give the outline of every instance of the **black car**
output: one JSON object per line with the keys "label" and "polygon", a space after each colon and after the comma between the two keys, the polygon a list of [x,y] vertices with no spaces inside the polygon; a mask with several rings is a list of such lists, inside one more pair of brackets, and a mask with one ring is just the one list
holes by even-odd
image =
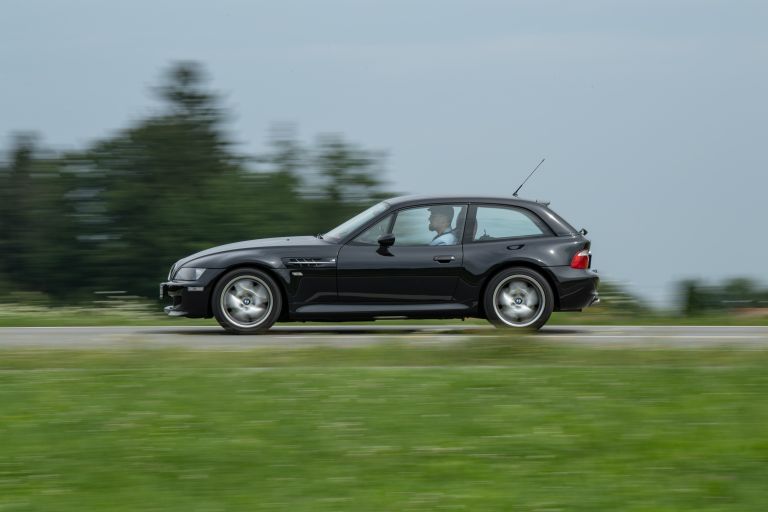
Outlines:
{"label": "black car", "polygon": [[549,208],[547,204],[515,198],[410,196],[390,199],[377,204],[323,235],[261,239],[218,246],[181,259],[172,266],[167,282],[160,284],[160,296],[174,300],[165,310],[170,316],[215,317],[226,330],[238,333],[251,333],[266,330],[277,321],[338,321],[403,318],[485,318],[498,327],[539,329],[554,311],[579,311],[598,301],[596,272],[591,269],[590,241]]}

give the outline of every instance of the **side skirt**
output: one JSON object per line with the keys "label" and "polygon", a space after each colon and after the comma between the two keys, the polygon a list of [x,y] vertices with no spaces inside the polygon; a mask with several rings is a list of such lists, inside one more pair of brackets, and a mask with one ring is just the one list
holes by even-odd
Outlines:
{"label": "side skirt", "polygon": [[467,305],[456,303],[437,303],[433,304],[401,304],[397,305],[377,304],[317,304],[301,306],[291,314],[292,319],[299,320],[334,320],[338,321],[343,320],[410,318],[461,318],[473,316],[476,312]]}

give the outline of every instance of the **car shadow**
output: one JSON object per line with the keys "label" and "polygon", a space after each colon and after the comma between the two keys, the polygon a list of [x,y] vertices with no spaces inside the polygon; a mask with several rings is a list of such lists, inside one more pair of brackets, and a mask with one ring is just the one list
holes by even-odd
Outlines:
{"label": "car shadow", "polygon": [[534,334],[543,335],[558,335],[581,334],[590,334],[590,331],[586,328],[545,328],[537,332]]}

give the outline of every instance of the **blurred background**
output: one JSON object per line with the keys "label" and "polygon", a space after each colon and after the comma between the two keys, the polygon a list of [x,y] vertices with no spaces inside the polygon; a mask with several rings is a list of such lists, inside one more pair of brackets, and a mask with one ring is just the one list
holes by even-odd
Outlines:
{"label": "blurred background", "polygon": [[[765,511],[768,478],[768,285],[765,278],[768,141],[768,2],[757,0],[579,0],[224,0],[208,1],[3,0],[0,6],[0,383],[0,510],[5,511],[417,511],[439,510],[568,511]],[[157,300],[157,286],[178,258],[217,244],[264,237],[322,233],[384,197],[407,193],[510,195],[543,157],[546,161],[520,195],[547,201],[575,227],[589,229],[595,267],[601,272],[601,304],[580,314],[557,313],[542,336],[482,329],[480,320],[450,326],[283,326],[274,336],[225,338],[211,320],[167,320]],[[758,324],[765,327],[636,327],[664,324]],[[568,327],[579,322],[630,327]]]}
{"label": "blurred background", "polygon": [[509,195],[543,156],[548,159],[520,195],[552,201],[552,208],[591,233],[595,265],[604,278],[602,311],[687,316],[732,315],[765,319],[768,301],[763,262],[768,243],[760,231],[768,210],[763,196],[768,182],[765,151],[768,78],[765,4],[685,1],[636,3],[539,1],[419,2],[224,2],[205,7],[174,0],[161,3],[141,1],[122,6],[93,1],[64,3],[6,1],[0,23],[0,299],[6,304],[55,306],[152,303],[157,285],[177,258],[211,245],[270,236],[322,233],[379,199],[402,193],[465,193]]}

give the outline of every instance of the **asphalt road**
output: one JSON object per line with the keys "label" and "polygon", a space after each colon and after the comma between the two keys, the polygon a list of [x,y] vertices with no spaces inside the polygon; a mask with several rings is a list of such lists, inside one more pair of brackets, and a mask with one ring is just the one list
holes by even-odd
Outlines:
{"label": "asphalt road", "polygon": [[[506,332],[482,325],[414,325],[395,326],[326,325],[322,326],[276,326],[266,334],[243,336],[231,335],[216,327],[44,327],[0,328],[0,348],[26,348],[65,349],[143,347],[186,347],[194,349],[240,350],[251,347],[359,346],[395,339],[402,342],[418,344],[459,342],[475,337],[507,337]],[[652,326],[547,326],[531,337],[549,343],[571,343],[603,346],[622,345],[693,347],[721,345],[737,345],[741,347],[768,348],[768,327]]]}

